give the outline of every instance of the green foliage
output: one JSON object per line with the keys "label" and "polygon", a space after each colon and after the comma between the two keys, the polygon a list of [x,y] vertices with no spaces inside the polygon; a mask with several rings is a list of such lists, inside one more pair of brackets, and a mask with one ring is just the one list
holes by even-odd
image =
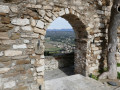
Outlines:
{"label": "green foliage", "polygon": [[91,74],[90,76],[89,74],[89,77],[94,79],[97,80],[98,80],[98,77],[95,75]]}
{"label": "green foliage", "polygon": [[101,70],[99,70],[99,73],[102,73],[108,71],[108,68],[106,67]]}
{"label": "green foliage", "polygon": [[120,79],[120,72],[117,72],[117,78]]}
{"label": "green foliage", "polygon": [[117,63],[117,67],[120,67],[120,63]]}

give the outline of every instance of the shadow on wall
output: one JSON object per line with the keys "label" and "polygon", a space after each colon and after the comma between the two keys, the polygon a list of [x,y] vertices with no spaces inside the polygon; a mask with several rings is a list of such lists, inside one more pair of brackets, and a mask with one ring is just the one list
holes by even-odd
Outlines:
{"label": "shadow on wall", "polygon": [[76,47],[75,50],[75,58],[74,63],[75,73],[77,74],[81,74],[85,76],[87,75],[88,70],[86,64],[87,66],[86,61],[87,57],[86,59],[87,50],[88,36],[88,32],[86,31],[86,27],[84,23],[76,16],[72,14],[67,14],[69,15],[65,14],[67,15],[61,16],[68,21],[69,21],[69,22],[73,28],[75,32],[76,37],[75,42]]}
{"label": "shadow on wall", "polygon": [[67,75],[71,75],[74,74],[74,53],[69,53],[67,54],[57,54],[53,56],[46,56],[45,63],[45,69],[47,70],[51,70],[58,69],[58,68],[62,71]]}

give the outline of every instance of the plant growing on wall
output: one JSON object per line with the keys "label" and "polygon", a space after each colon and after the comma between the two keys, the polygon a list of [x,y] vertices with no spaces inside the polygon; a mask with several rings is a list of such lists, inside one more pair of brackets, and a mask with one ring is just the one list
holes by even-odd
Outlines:
{"label": "plant growing on wall", "polygon": [[115,57],[117,42],[117,29],[120,23],[120,0],[113,0],[113,5],[111,9],[111,13],[110,22],[108,30],[108,48],[107,55],[108,67],[108,71],[103,73],[103,74],[100,75],[99,79],[106,79],[104,78],[113,79],[117,79],[117,65]]}

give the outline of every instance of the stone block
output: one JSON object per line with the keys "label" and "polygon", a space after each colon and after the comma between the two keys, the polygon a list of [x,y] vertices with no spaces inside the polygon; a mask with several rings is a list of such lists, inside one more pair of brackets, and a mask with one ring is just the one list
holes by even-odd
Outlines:
{"label": "stone block", "polygon": [[2,50],[1,52],[0,50],[0,57],[4,55]]}
{"label": "stone block", "polygon": [[11,58],[6,57],[2,56],[1,58],[0,56],[0,62],[6,62],[11,61]]}
{"label": "stone block", "polygon": [[42,7],[42,5],[39,5],[30,4],[26,5],[26,7],[31,8],[41,9]]}
{"label": "stone block", "polygon": [[17,62],[16,60],[16,65],[26,64],[30,64],[31,63],[30,60],[18,60]]}
{"label": "stone block", "polygon": [[44,17],[46,12],[44,11],[46,10],[38,10],[39,16],[40,14],[43,18]]}
{"label": "stone block", "polygon": [[18,13],[18,9],[17,5],[12,5],[10,8],[12,12],[17,13]]}
{"label": "stone block", "polygon": [[10,18],[8,17],[2,17],[1,20],[2,23],[5,24],[9,24],[10,22]]}
{"label": "stone block", "polygon": [[36,14],[38,13],[29,9],[27,9],[27,14],[35,19],[40,19],[38,14]]}
{"label": "stone block", "polygon": [[5,50],[10,49],[10,47],[12,46],[8,45],[1,44],[0,47],[0,51],[4,51]]}
{"label": "stone block", "polygon": [[63,10],[59,12],[59,15],[62,16],[65,14],[65,11]]}
{"label": "stone block", "polygon": [[38,20],[36,27],[40,28],[44,28],[44,22],[40,20]]}
{"label": "stone block", "polygon": [[26,38],[38,38],[39,36],[39,34],[34,34],[36,33],[29,35],[25,34],[27,35],[23,34],[22,33],[21,37]]}
{"label": "stone block", "polygon": [[37,81],[38,84],[41,85],[43,84],[44,80],[43,78],[38,78]]}
{"label": "stone block", "polygon": [[20,29],[19,25],[18,27],[17,25],[14,29],[14,32],[18,32]]}
{"label": "stone block", "polygon": [[10,10],[8,6],[4,5],[0,5],[0,12],[3,13],[9,13]]}
{"label": "stone block", "polygon": [[65,13],[68,14],[69,14],[69,9],[67,8],[65,8]]}
{"label": "stone block", "polygon": [[12,19],[11,23],[15,25],[21,25],[19,26],[29,25],[30,23],[29,19],[25,18],[26,19],[17,18],[13,18],[15,19]]}
{"label": "stone block", "polygon": [[32,27],[30,26],[25,26],[20,28],[23,30],[26,31],[32,31]]}
{"label": "stone block", "polygon": [[16,86],[16,82],[14,81],[9,81],[5,83],[4,84],[4,89],[12,88]]}
{"label": "stone block", "polygon": [[36,33],[40,33],[38,34],[45,35],[46,33],[46,31],[42,29],[36,28],[35,27],[33,31]]}
{"label": "stone block", "polygon": [[15,56],[22,55],[22,51],[16,50],[7,50],[3,53],[5,53],[5,56]]}
{"label": "stone block", "polygon": [[44,70],[44,66],[40,66],[36,68],[37,72],[45,71]]}
{"label": "stone block", "polygon": [[13,45],[13,49],[23,49],[27,48],[26,44],[22,44],[18,45]]}
{"label": "stone block", "polygon": [[20,71],[24,71],[25,69],[23,65],[17,65],[15,68],[15,70],[19,72]]}
{"label": "stone block", "polygon": [[36,19],[35,21],[32,17],[30,20],[31,26],[34,26],[32,27],[36,26]]}
{"label": "stone block", "polygon": [[16,34],[12,34],[10,38],[10,39],[15,40],[20,38],[20,33],[14,33]]}
{"label": "stone block", "polygon": [[26,44],[30,43],[30,41],[26,39],[25,38],[24,43],[26,43]]}
{"label": "stone block", "polygon": [[4,39],[2,40],[6,39],[9,39],[8,33],[6,32],[0,32],[0,39]]}
{"label": "stone block", "polygon": [[46,5],[48,6],[43,6],[44,11],[45,9],[49,10],[53,9],[52,6],[50,6]]}
{"label": "stone block", "polygon": [[0,44],[8,44],[6,45],[10,44],[8,45],[13,44],[17,42],[14,40],[1,40],[1,43]]}
{"label": "stone block", "polygon": [[9,71],[11,69],[9,68],[0,68],[0,74],[3,74]]}
{"label": "stone block", "polygon": [[15,56],[11,58],[15,60],[21,59],[25,59],[28,58],[28,55],[24,55],[22,56]]}

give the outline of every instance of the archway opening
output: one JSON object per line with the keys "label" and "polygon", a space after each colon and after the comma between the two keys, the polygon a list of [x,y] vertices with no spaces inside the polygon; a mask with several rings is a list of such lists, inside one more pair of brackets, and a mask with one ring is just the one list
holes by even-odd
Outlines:
{"label": "archway opening", "polygon": [[69,23],[68,21],[61,17],[59,17],[51,23],[47,30],[46,36],[45,38],[45,42],[44,44],[46,48],[45,49],[44,56],[45,54],[45,80],[48,80],[62,77],[67,76],[73,75],[75,74],[74,71],[74,58],[75,42],[75,35],[74,31],[72,27]]}

